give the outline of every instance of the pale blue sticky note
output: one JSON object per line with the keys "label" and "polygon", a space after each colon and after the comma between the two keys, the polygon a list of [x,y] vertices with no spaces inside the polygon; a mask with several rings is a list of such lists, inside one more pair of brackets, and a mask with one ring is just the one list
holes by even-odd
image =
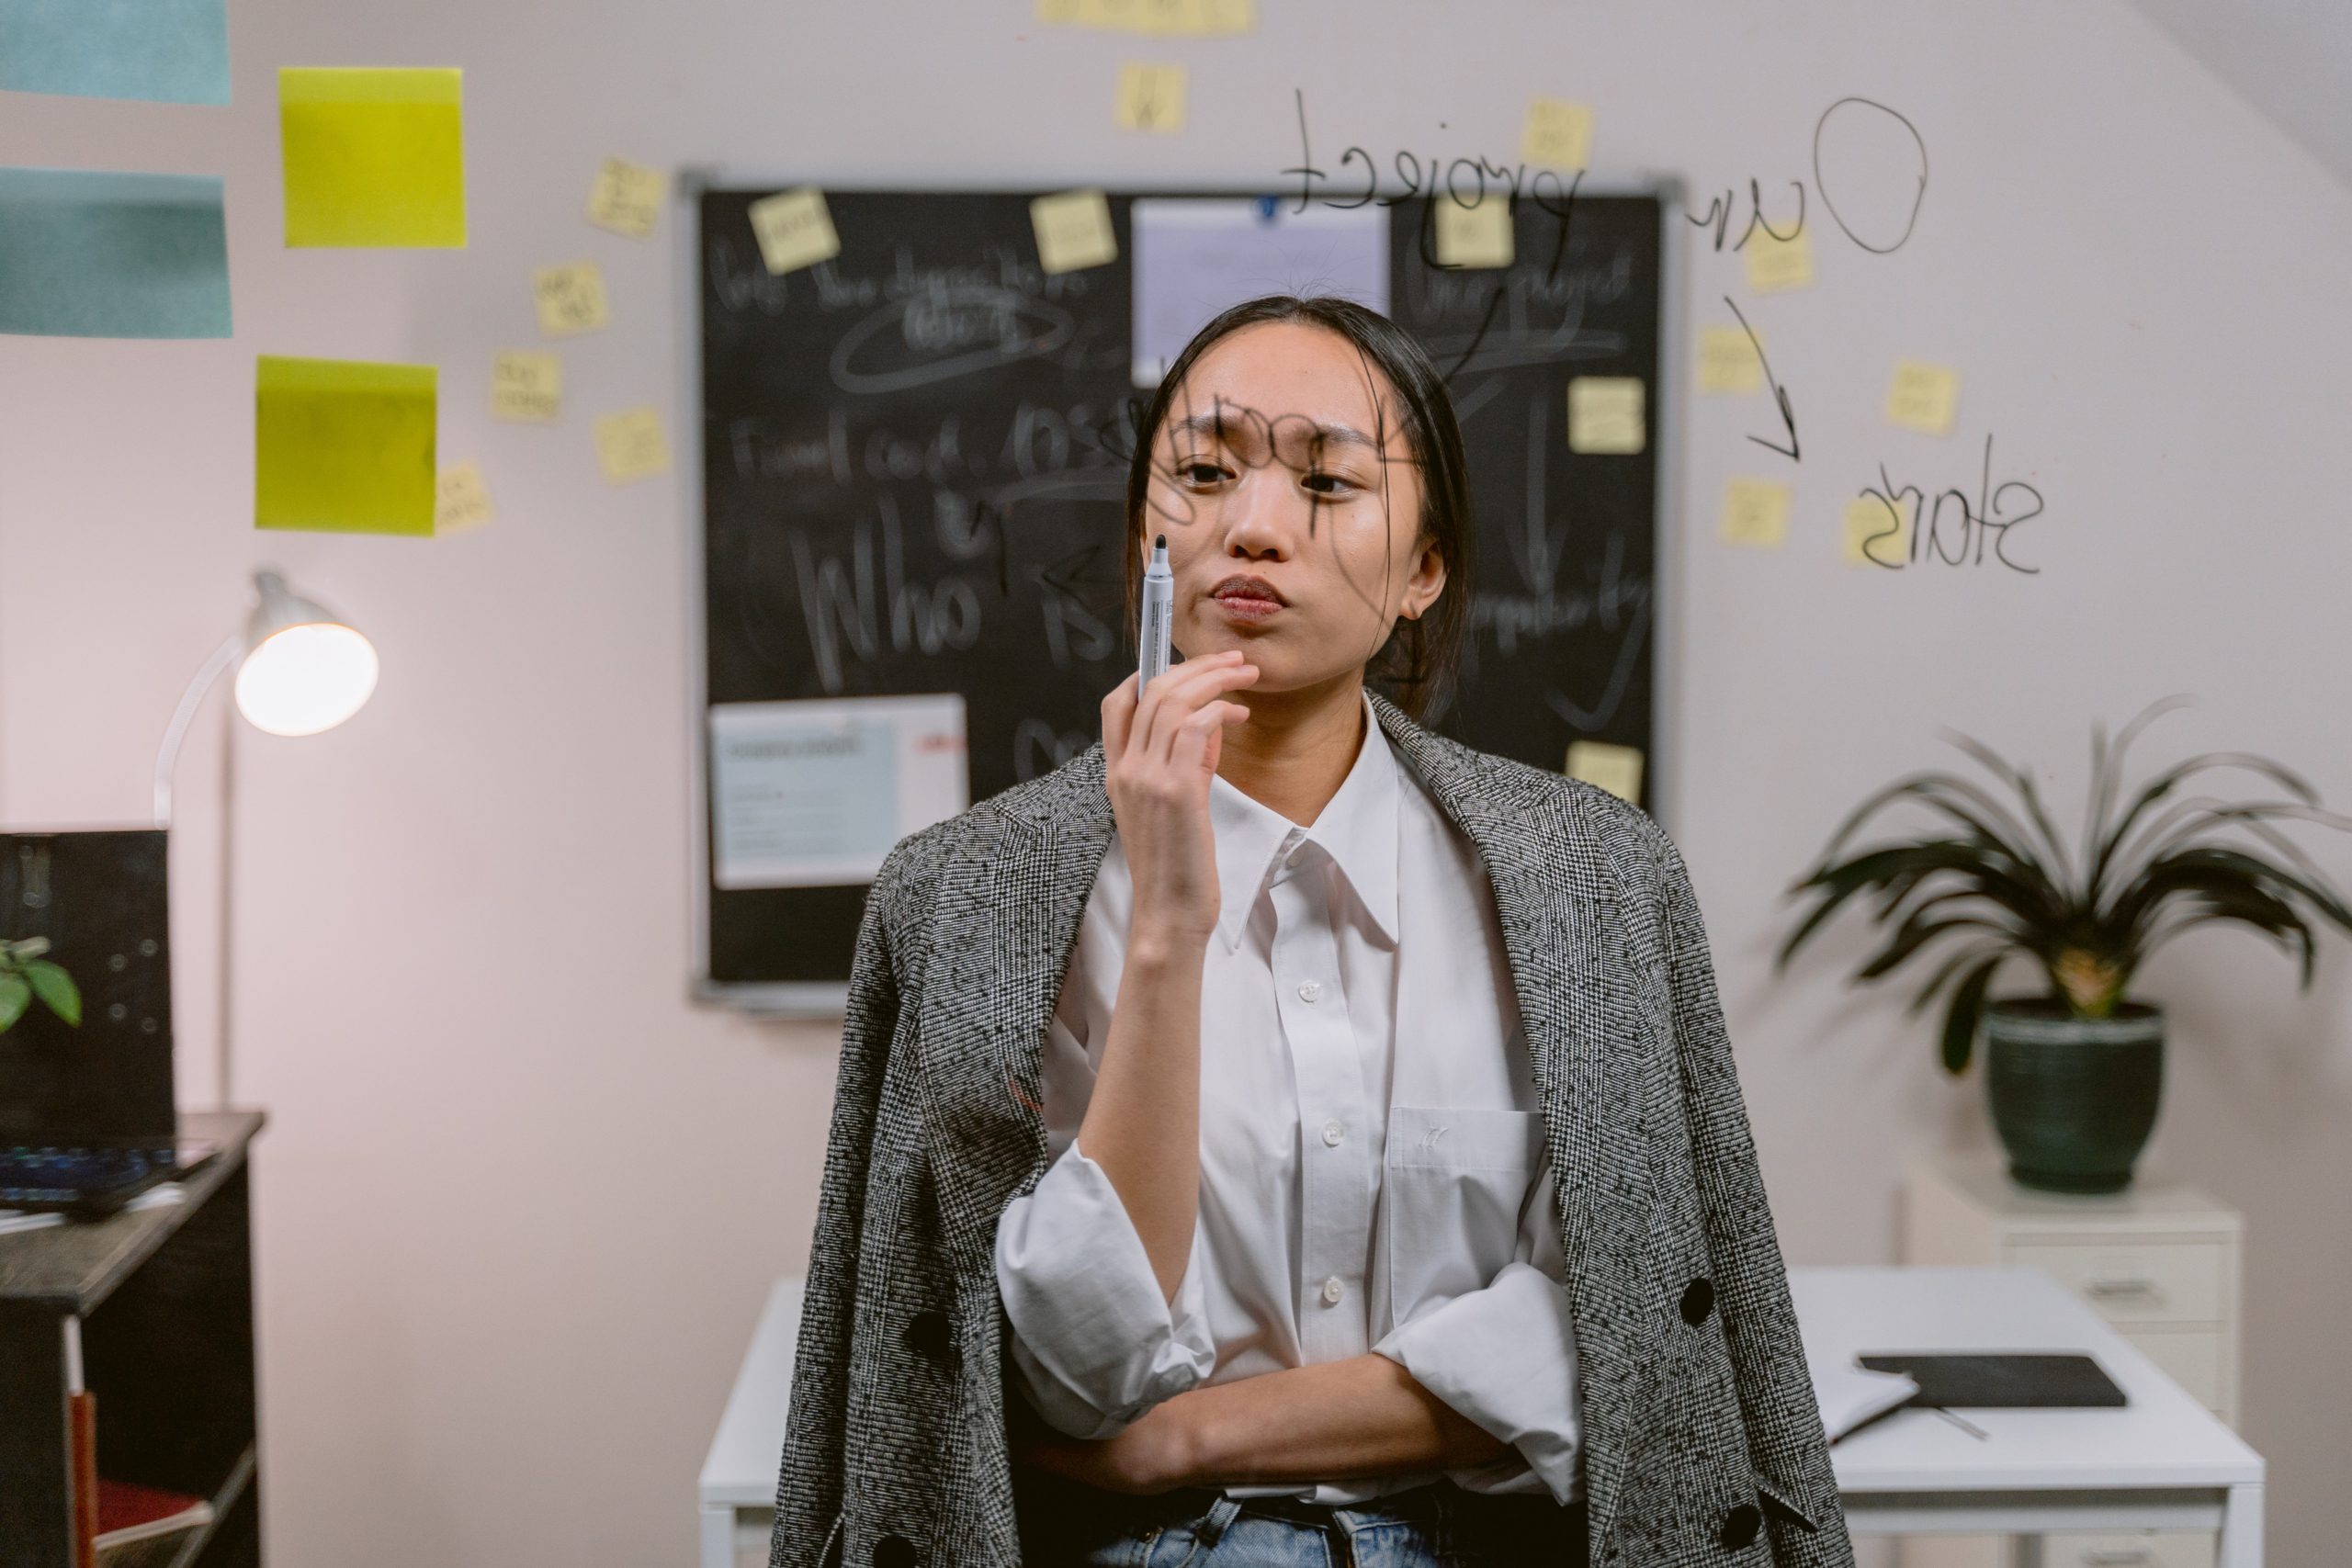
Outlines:
{"label": "pale blue sticky note", "polygon": [[221,179],[217,176],[0,167],[0,333],[133,338],[226,338],[232,324]]}
{"label": "pale blue sticky note", "polygon": [[0,0],[0,89],[114,98],[226,105],[231,97],[224,0]]}

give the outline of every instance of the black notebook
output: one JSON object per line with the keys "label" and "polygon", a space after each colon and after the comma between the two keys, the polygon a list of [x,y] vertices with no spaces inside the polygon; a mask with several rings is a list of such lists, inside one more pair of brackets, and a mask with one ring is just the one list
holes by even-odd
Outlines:
{"label": "black notebook", "polygon": [[1869,1370],[1907,1373],[1920,1387],[1908,1404],[1948,1408],[2110,1407],[2126,1405],[2128,1398],[2090,1356],[2074,1353],[1936,1353],[1859,1355],[1857,1362]]}

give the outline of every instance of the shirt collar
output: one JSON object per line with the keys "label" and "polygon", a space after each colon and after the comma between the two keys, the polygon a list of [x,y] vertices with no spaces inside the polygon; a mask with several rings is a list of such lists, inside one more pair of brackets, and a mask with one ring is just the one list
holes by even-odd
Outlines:
{"label": "shirt collar", "polygon": [[1364,731],[1358,753],[1341,785],[1311,826],[1303,827],[1245,794],[1218,775],[1212,775],[1209,802],[1222,899],[1217,933],[1228,953],[1238,946],[1252,908],[1275,871],[1279,858],[1295,838],[1315,840],[1330,856],[1357,899],[1391,946],[1396,941],[1398,886],[1398,766],[1367,694],[1363,702]]}

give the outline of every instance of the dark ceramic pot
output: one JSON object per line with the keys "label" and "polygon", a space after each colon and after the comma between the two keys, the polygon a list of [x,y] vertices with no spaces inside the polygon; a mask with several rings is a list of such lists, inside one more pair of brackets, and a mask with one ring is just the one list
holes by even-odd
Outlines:
{"label": "dark ceramic pot", "polygon": [[2164,1032],[2163,1012],[2155,1004],[2120,1001],[2109,1019],[2077,1019],[2064,1002],[2044,998],[2007,998],[1989,1002],[1984,1016],[1985,1076],[1991,1118],[2008,1156],[2011,1177],[2022,1185],[2058,1192],[2112,1192],[2125,1187],[2155,1121],[2160,1097]]}

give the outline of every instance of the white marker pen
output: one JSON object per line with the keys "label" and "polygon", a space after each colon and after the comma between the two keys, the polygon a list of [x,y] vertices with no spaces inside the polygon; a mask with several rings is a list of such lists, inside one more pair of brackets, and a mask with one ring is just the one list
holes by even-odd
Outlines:
{"label": "white marker pen", "polygon": [[1157,536],[1144,575],[1141,618],[1138,636],[1140,654],[1138,700],[1154,677],[1165,673],[1170,664],[1173,586],[1164,534]]}

